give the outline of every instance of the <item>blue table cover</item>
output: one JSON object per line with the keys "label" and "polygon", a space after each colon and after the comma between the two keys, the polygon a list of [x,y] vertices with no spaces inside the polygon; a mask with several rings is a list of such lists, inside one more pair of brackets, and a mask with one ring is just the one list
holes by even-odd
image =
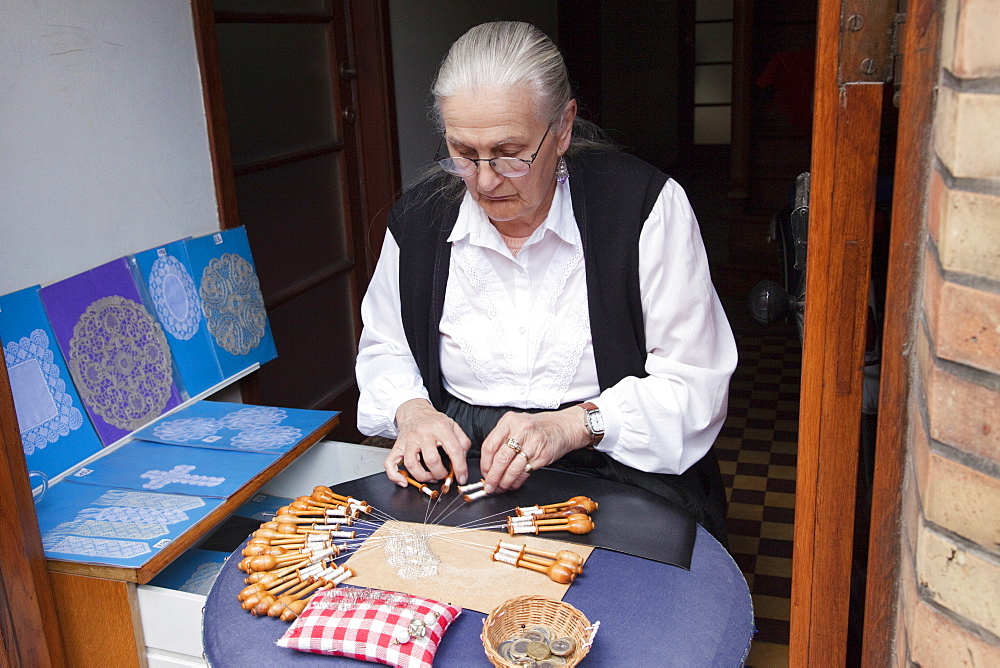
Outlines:
{"label": "blue table cover", "polygon": [[[585,572],[572,584],[563,600],[577,607],[591,622],[600,621],[601,625],[592,648],[581,665],[661,667],[741,666],[745,661],[754,631],[752,603],[746,580],[727,551],[703,528],[698,525],[689,569],[606,549],[595,549],[586,563]],[[245,574],[237,568],[242,547],[230,557],[209,594],[204,611],[203,636],[205,655],[211,666],[219,668],[255,665],[333,667],[366,665],[358,660],[304,653],[274,645],[290,624],[266,617],[255,617],[240,607],[236,597],[243,587]],[[466,609],[445,633],[433,665],[447,667],[490,666],[479,638],[486,615]]]}

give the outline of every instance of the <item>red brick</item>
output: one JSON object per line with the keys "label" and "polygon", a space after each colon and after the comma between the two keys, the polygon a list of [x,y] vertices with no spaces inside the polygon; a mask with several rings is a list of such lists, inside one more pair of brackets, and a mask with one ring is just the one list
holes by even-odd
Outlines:
{"label": "red brick", "polygon": [[931,452],[927,457],[927,476],[921,493],[923,513],[926,519],[978,544],[986,550],[1000,555],[1000,480]]}
{"label": "red brick", "polygon": [[[995,558],[990,558],[979,551],[960,544],[927,524],[920,528],[918,539],[916,570],[918,581],[923,588],[922,595],[993,634],[1000,635],[1000,566]],[[914,634],[921,635],[919,615],[914,623]]]}
{"label": "red brick", "polygon": [[910,649],[910,661],[924,668],[930,668],[939,666],[944,668],[1000,666],[1000,647],[986,642],[923,602],[918,602],[914,610],[914,623],[908,630]]}
{"label": "red brick", "polygon": [[[942,358],[995,374],[1000,372],[1000,296],[948,282],[943,280],[940,288],[939,311],[937,331],[934,335],[937,355]],[[933,273],[928,269],[927,274]]]}
{"label": "red brick", "polygon": [[942,49],[942,65],[950,70],[957,76],[964,78],[994,77],[1000,74],[1000,51],[996,47],[996,37],[1000,32],[1000,17],[995,0],[963,0],[948,2],[949,27],[953,26],[954,35],[943,40],[952,42],[947,47]]}
{"label": "red brick", "polygon": [[1000,462],[1000,394],[934,367],[929,372],[929,383],[926,389],[931,438],[973,454]]}

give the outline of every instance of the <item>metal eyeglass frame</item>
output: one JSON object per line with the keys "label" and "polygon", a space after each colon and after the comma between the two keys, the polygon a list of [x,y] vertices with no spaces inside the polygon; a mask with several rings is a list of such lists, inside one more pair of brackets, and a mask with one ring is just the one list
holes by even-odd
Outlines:
{"label": "metal eyeglass frame", "polygon": [[[550,125],[543,136],[535,152],[527,159],[501,156],[492,158],[478,159],[473,159],[460,156],[441,157],[440,150],[445,140],[445,136],[442,136],[435,154],[434,160],[445,172],[464,178],[470,177],[478,172],[480,162],[487,162],[496,173],[507,178],[517,178],[527,175],[530,170],[530,166],[534,161],[551,129]],[[465,174],[461,172],[454,171],[444,165],[449,162],[452,166],[459,164],[454,161],[465,161],[475,164],[476,171]],[[527,165],[524,171],[515,171],[505,172],[497,168],[497,164],[506,165],[519,163]]]}

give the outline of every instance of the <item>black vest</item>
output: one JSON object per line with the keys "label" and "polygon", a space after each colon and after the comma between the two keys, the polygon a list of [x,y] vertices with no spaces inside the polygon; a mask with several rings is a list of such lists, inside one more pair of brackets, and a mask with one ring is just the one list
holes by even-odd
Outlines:
{"label": "black vest", "polygon": [[[612,152],[584,152],[567,159],[571,182],[572,205],[583,243],[591,331],[600,388],[604,390],[628,376],[644,377],[646,353],[638,274],[639,234],[668,177],[653,167],[627,154]],[[446,241],[456,222],[461,199],[451,200],[436,193],[433,181],[406,191],[389,216],[388,227],[400,249],[399,281],[402,321],[408,343],[434,407],[442,409],[445,392],[441,382],[439,332],[449,268],[451,245]]]}

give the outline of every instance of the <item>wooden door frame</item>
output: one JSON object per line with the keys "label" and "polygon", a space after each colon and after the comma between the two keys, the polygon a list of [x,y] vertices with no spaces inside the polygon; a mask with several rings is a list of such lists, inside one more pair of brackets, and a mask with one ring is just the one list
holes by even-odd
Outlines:
{"label": "wooden door frame", "polygon": [[[395,108],[388,0],[353,0],[333,5],[336,13],[342,12],[347,43],[338,43],[336,57],[340,66],[333,86],[338,89],[339,104],[345,115],[351,107],[352,121],[343,123],[345,143],[344,179],[362,196],[358,199],[345,192],[342,197],[348,206],[347,216],[364,233],[354,234],[352,223],[346,226],[347,243],[354,267],[351,280],[352,318],[355,323],[361,324],[360,304],[374,270],[386,230],[389,211],[399,194],[401,182]],[[240,226],[234,171],[220,68],[220,60],[212,0],[192,0],[194,31],[202,82],[209,142],[221,230]],[[355,441],[359,436],[353,427],[356,408],[341,408],[345,417],[331,437]],[[243,400],[247,403],[260,403],[259,376],[253,373],[239,382]],[[341,399],[356,405],[357,385],[344,391]],[[360,338],[360,326],[355,329],[355,344]]]}
{"label": "wooden door frame", "polygon": [[23,666],[65,666],[65,659],[53,592],[48,577],[43,549],[6,365],[0,350],[0,564],[0,665]]}
{"label": "wooden door frame", "polygon": [[882,353],[882,371],[872,501],[863,646],[863,667],[874,668],[889,665],[893,658],[901,551],[902,492],[907,434],[911,357],[908,352],[915,337],[918,269],[923,245],[921,241],[932,155],[931,137],[927,129],[932,126],[935,88],[938,78],[942,18],[937,0],[908,0],[900,50],[902,67],[897,69],[899,96],[899,116],[891,223],[890,248]]}
{"label": "wooden door frame", "polygon": [[[897,5],[896,0],[819,0],[806,319],[800,412],[789,665],[844,665],[846,659],[858,435],[864,314],[879,137],[878,126],[884,83],[892,77],[891,28]],[[909,0],[902,49],[904,68],[899,120],[882,355],[881,379],[865,608],[863,660],[864,666],[888,666],[894,653],[900,547],[902,473],[904,466],[910,362],[906,357],[915,324],[913,308],[931,148],[926,130],[931,124],[941,18],[934,0]],[[856,42],[842,17],[862,13],[865,24],[877,26],[878,33]]]}

